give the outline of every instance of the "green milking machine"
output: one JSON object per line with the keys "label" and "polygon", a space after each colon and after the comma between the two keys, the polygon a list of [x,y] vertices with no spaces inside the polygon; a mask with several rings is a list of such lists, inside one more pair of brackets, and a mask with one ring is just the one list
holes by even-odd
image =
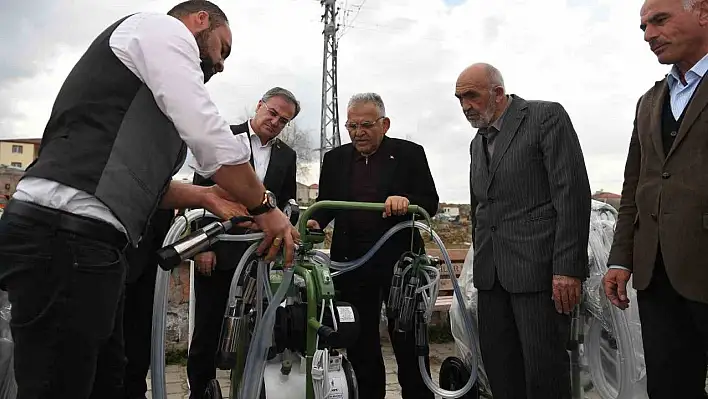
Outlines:
{"label": "green milking machine", "polygon": [[[383,244],[398,231],[412,227],[428,231],[442,251],[443,261],[421,254],[406,252],[395,266],[390,294],[386,305],[388,317],[395,319],[397,330],[415,334],[420,368],[425,383],[434,393],[445,398],[469,398],[475,381],[477,365],[459,363],[467,379],[458,383],[456,391],[443,390],[433,383],[425,367],[424,359],[428,352],[427,328],[437,295],[440,263],[447,265],[458,300],[462,298],[449,257],[440,239],[430,227],[430,217],[423,208],[413,205],[409,206],[408,213],[419,215],[427,221],[427,225],[415,220],[400,223],[388,231],[366,255],[354,261],[342,263],[330,260],[326,254],[314,248],[325,239],[324,231],[307,229],[306,224],[314,212],[325,209],[340,211],[355,210],[383,212],[385,204],[332,201],[321,201],[308,208],[299,219],[298,227],[302,242],[296,248],[294,267],[284,268],[282,256],[269,263],[254,254],[263,233],[236,235],[224,234],[234,225],[246,220],[242,218],[212,223],[193,233],[182,236],[190,222],[206,215],[201,209],[188,212],[183,221],[177,220],[165,240],[165,246],[160,252],[161,259],[155,299],[153,333],[152,383],[153,399],[166,399],[164,388],[164,331],[166,299],[166,283],[171,269],[218,241],[254,241],[244,254],[235,271],[222,327],[217,358],[217,368],[231,371],[230,398],[260,398],[347,399],[358,398],[355,374],[343,351],[355,342],[359,333],[358,313],[352,305],[337,300],[332,277],[355,269],[366,263]],[[222,398],[218,382],[214,379],[203,398]],[[466,315],[465,323],[475,338],[475,327]],[[293,223],[299,218],[296,211],[290,216]]]}

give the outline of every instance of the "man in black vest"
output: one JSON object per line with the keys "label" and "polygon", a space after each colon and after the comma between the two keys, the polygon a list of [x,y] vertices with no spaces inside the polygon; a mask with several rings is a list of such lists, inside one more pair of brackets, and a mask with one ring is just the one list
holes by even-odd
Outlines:
{"label": "man in black vest", "polygon": [[708,83],[704,78],[708,69],[708,10],[706,2],[671,0],[647,0],[640,11],[643,35],[661,64],[673,65],[670,73],[645,93],[638,102],[626,163],[619,217],[604,282],[605,291],[609,300],[622,310],[630,306],[627,291],[627,283],[631,276],[633,286],[637,291],[637,304],[641,322],[647,380],[647,391],[651,399],[676,398],[705,398],[708,340],[708,221],[708,137],[705,130],[708,125]]}
{"label": "man in black vest", "polygon": [[[250,243],[217,243],[211,251],[199,254],[195,258],[196,269],[194,287],[196,297],[194,327],[187,365],[191,399],[201,399],[209,381],[215,378],[215,357],[230,286],[235,269]],[[231,129],[235,135],[245,135],[249,137],[252,152],[251,161],[256,173],[267,189],[273,192],[278,199],[278,208],[283,209],[290,199],[296,198],[296,152],[277,137],[285,126],[298,115],[301,107],[291,91],[276,87],[267,91],[258,104],[253,118],[239,125],[232,125]],[[214,183],[195,173],[193,182],[198,185],[209,186]],[[243,228],[236,227],[229,233],[238,234],[245,232]],[[202,220],[201,224],[209,224],[210,220]]]}
{"label": "man in black vest", "polygon": [[[439,199],[423,147],[412,142],[385,136],[390,126],[381,97],[373,92],[354,95],[348,103],[346,127],[353,142],[332,150],[325,155],[320,176],[318,201],[333,200],[386,203],[386,211],[383,215],[375,212],[317,212],[307,227],[317,229],[326,227],[331,221],[335,221],[330,257],[336,261],[351,261],[361,257],[392,227],[402,221],[411,219],[406,215],[408,204],[420,205],[433,217],[438,210]],[[347,348],[347,354],[356,374],[360,398],[383,399],[386,393],[385,367],[381,351],[379,327],[382,301],[388,298],[394,266],[404,252],[423,250],[424,245],[418,230],[404,229],[396,234],[361,268],[335,278],[335,289],[340,292],[339,299],[352,304],[357,309],[361,323],[360,334],[354,346]],[[389,334],[398,364],[398,377],[404,399],[431,399],[435,396],[424,384],[419,371],[413,335],[394,331],[394,321],[389,320]]]}
{"label": "man in black vest", "polygon": [[[119,20],[99,34],[69,74],[57,96],[42,138],[38,159],[29,166],[0,222],[0,289],[7,291],[12,307],[12,333],[15,344],[15,373],[20,398],[112,399],[122,396],[124,361],[123,337],[123,292],[126,272],[123,251],[127,245],[138,246],[157,207],[164,208],[205,208],[223,218],[243,213],[244,206],[267,235],[259,249],[271,258],[281,249],[285,250],[287,264],[291,263],[297,233],[286,216],[276,208],[276,198],[262,186],[249,162],[250,152],[248,141],[233,135],[206,91],[205,80],[222,69],[231,47],[231,33],[225,13],[209,1],[189,0],[165,14],[138,13]],[[195,157],[192,167],[202,176],[210,178],[220,186],[200,187],[170,181],[185,159],[188,147]]]}

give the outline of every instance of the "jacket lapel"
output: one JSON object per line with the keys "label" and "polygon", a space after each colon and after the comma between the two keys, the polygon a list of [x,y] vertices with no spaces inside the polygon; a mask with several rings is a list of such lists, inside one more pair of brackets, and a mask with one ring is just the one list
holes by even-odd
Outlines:
{"label": "jacket lapel", "polygon": [[662,132],[662,125],[661,127],[663,108],[663,103],[668,93],[668,85],[665,78],[660,84],[659,89],[654,91],[654,94],[651,98],[650,107],[651,111],[650,132],[652,141],[657,152],[661,160],[667,159],[666,153],[663,147]]}
{"label": "jacket lapel", "polygon": [[[673,153],[680,143],[685,137],[702,112],[708,104],[708,86],[705,79],[702,79],[697,88],[695,94],[685,110],[685,114],[673,146],[667,155],[667,159]],[[666,83],[665,86],[669,86]]]}
{"label": "jacket lapel", "polygon": [[279,139],[275,139],[275,141],[272,145],[270,158],[263,183],[266,188],[272,190],[279,186],[279,178],[283,176],[282,170],[284,167],[285,158],[281,156],[282,148],[282,144]]}
{"label": "jacket lapel", "polygon": [[526,101],[514,95],[514,98],[508,109],[504,119],[501,131],[497,133],[498,135],[495,141],[495,146],[491,161],[489,170],[490,176],[488,180],[488,185],[490,185],[495,173],[498,168],[501,161],[518,131],[520,125],[526,115],[526,110],[527,106]]}

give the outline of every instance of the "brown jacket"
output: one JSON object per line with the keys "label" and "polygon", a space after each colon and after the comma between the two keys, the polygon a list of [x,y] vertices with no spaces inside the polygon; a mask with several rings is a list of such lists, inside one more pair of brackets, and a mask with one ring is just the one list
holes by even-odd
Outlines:
{"label": "brown jacket", "polygon": [[661,119],[663,102],[668,94],[668,85],[665,79],[659,82],[639,99],[625,168],[624,181],[618,222],[608,264],[625,266],[633,271],[633,285],[638,290],[646,289],[651,280],[659,243],[668,276],[674,288],[683,296],[691,300],[708,303],[708,109],[708,80],[702,81],[685,113],[684,118],[673,145],[669,151],[664,152],[661,133]]}

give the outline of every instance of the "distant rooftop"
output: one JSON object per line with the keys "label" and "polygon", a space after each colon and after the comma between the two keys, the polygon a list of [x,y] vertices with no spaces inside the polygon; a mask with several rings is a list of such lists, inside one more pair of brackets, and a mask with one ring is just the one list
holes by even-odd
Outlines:
{"label": "distant rooftop", "polygon": [[41,138],[7,138],[5,139],[0,139],[0,142],[10,142],[17,143],[32,144],[39,145],[41,142]]}

